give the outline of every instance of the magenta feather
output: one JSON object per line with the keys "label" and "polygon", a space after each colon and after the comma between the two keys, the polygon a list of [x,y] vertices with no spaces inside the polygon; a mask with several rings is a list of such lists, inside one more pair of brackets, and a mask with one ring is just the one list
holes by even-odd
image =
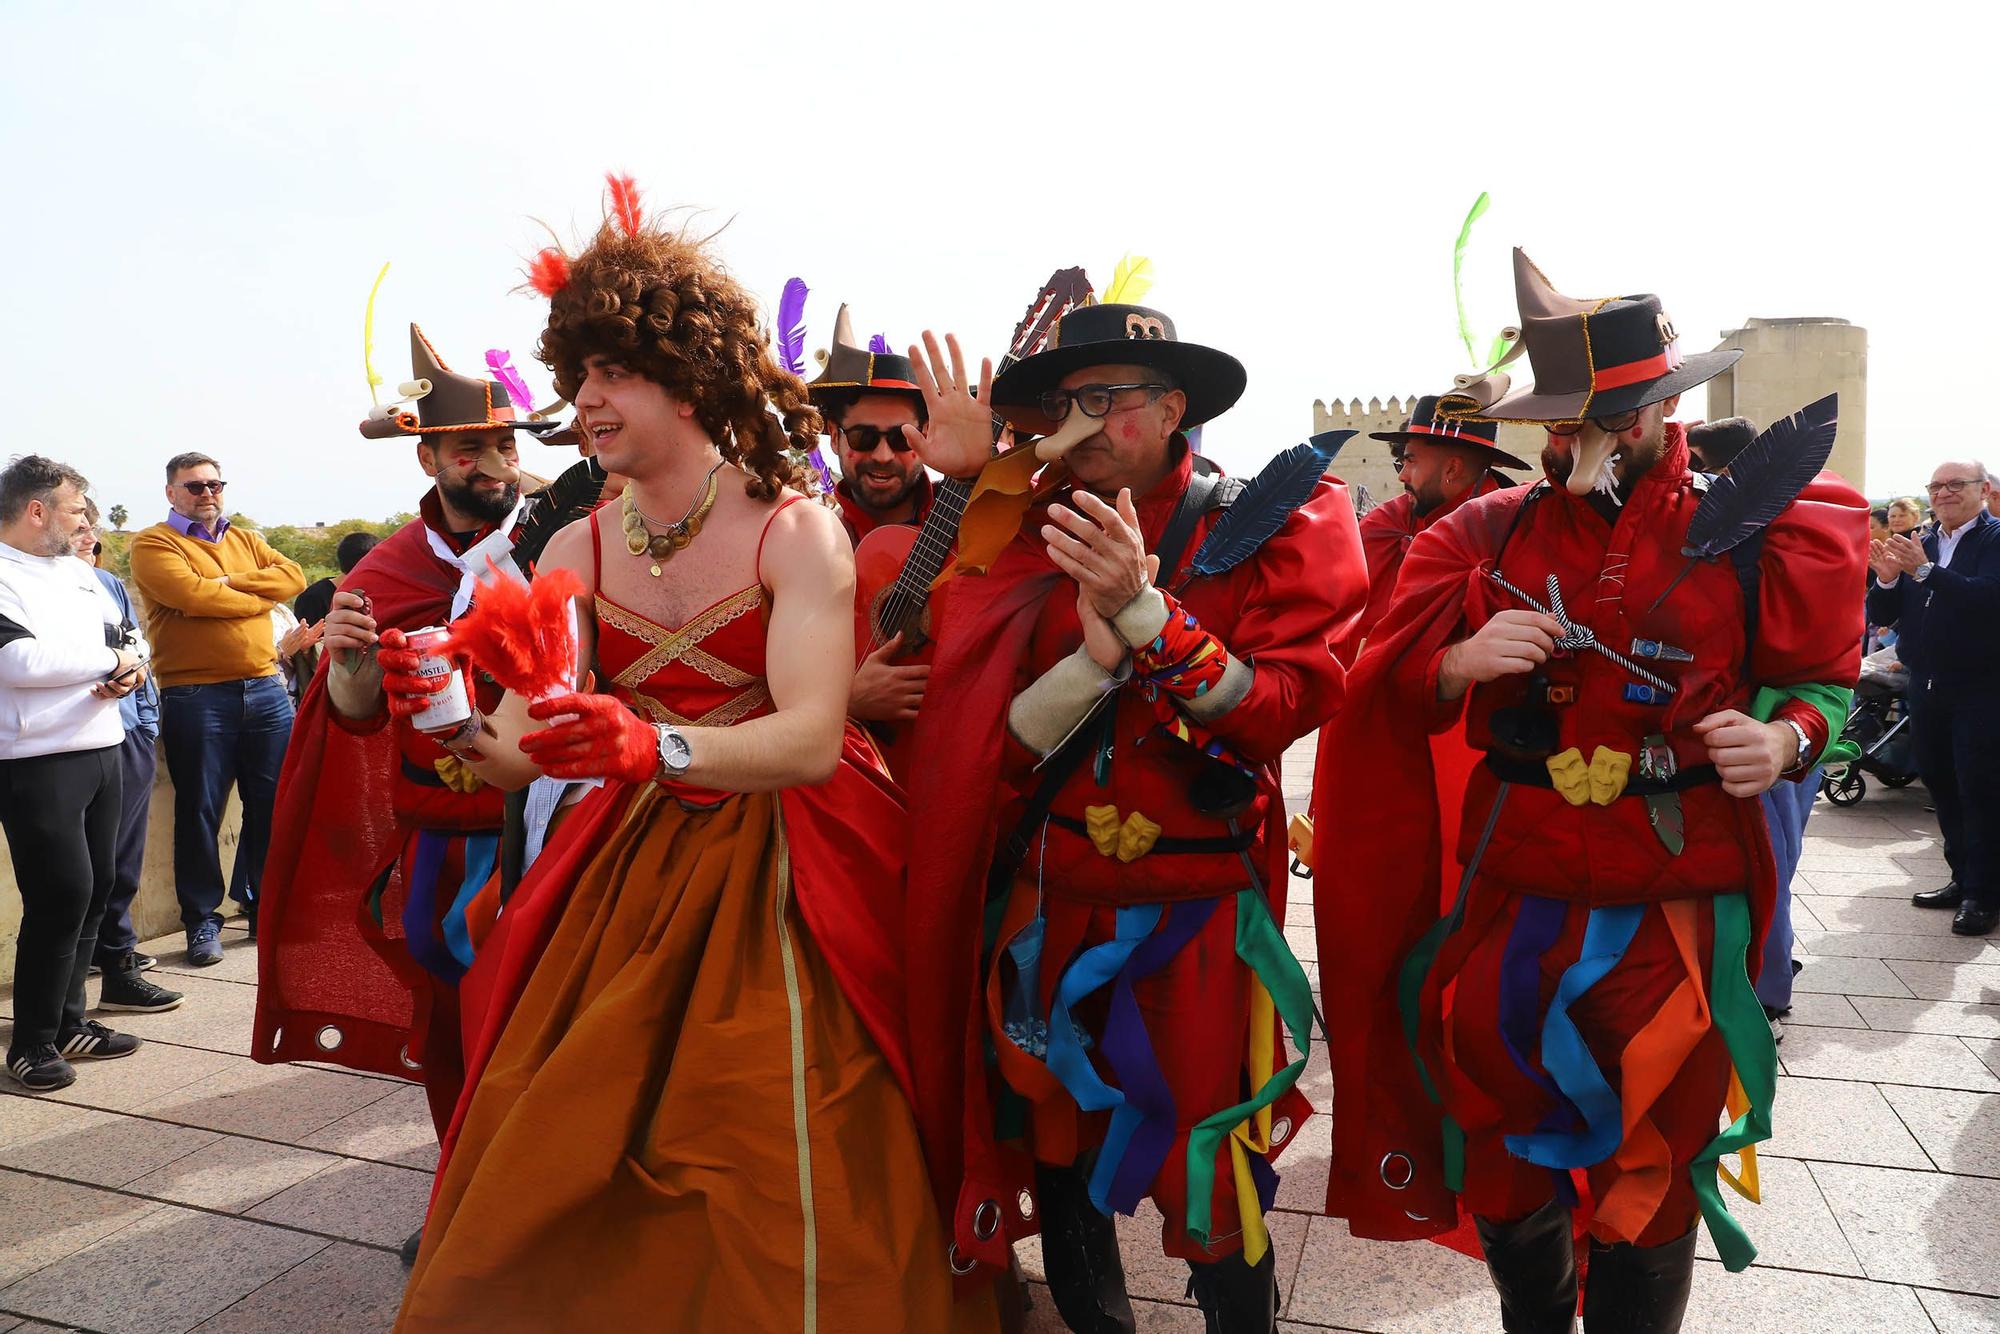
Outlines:
{"label": "magenta feather", "polygon": [[878,355],[890,354],[892,349],[884,334],[877,333],[871,336],[868,350],[871,354]]}
{"label": "magenta feather", "polygon": [[486,362],[495,379],[506,386],[510,400],[517,411],[524,415],[534,411],[534,402],[523,380],[512,365],[510,351],[499,349],[488,349],[485,355]]}
{"label": "magenta feather", "polygon": [[803,348],[805,335],[804,322],[804,310],[809,288],[799,277],[793,277],[784,284],[778,308],[778,349],[781,362],[794,375],[803,376],[804,370]]}

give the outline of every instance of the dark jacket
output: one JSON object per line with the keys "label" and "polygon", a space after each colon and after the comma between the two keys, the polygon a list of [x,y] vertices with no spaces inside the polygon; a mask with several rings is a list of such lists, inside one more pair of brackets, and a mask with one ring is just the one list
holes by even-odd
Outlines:
{"label": "dark jacket", "polygon": [[[1905,573],[1891,587],[1870,587],[1867,608],[1870,623],[1897,626],[1899,657],[1921,684],[1945,700],[1957,695],[1992,691],[2000,677],[2000,521],[1982,511],[1961,537],[1949,565],[1935,568],[1921,584]],[[1921,540],[1928,557],[1935,562],[1939,541],[1934,531]]]}

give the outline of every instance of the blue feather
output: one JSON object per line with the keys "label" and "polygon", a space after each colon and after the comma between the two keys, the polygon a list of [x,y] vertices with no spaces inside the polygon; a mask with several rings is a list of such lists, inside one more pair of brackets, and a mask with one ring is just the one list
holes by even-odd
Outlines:
{"label": "blue feather", "polygon": [[778,351],[781,362],[793,375],[804,376],[804,310],[809,289],[802,279],[793,276],[784,286],[778,308]]}
{"label": "blue feather", "polygon": [[1825,466],[1838,428],[1837,395],[1828,395],[1770,426],[1731,460],[1727,472],[1715,478],[1699,505],[1684,538],[1682,554],[1692,560],[1711,558],[1729,550],[1776,518]]}
{"label": "blue feather", "polygon": [[871,336],[868,350],[871,354],[878,355],[890,354],[892,349],[884,334],[877,333]]}
{"label": "blue feather", "polygon": [[1242,490],[1198,549],[1189,568],[1192,576],[1221,574],[1251,556],[1308,499],[1345,443],[1357,433],[1352,430],[1322,432],[1274,457]]}

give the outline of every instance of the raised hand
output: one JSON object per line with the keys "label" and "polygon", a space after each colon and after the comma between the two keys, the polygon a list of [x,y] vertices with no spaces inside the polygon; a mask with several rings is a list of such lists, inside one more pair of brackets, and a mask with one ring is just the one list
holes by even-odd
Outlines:
{"label": "raised hand", "polygon": [[1076,509],[1057,503],[1048,508],[1049,523],[1041,529],[1051,561],[1083,590],[1102,617],[1113,617],[1144,589],[1149,581],[1149,560],[1129,489],[1120,489],[1115,507],[1082,489],[1070,493]]}
{"label": "raised hand", "polygon": [[1929,559],[1920,543],[1903,534],[1892,534],[1884,544],[1884,555],[1893,567],[1890,577],[1902,573],[1912,573]]}
{"label": "raised hand", "polygon": [[967,375],[964,356],[955,335],[947,334],[948,361],[933,332],[926,330],[923,335],[925,357],[914,344],[909,349],[909,357],[927,409],[927,427],[903,426],[905,438],[926,465],[954,479],[969,480],[978,475],[992,452],[992,360],[982,360],[976,398]]}

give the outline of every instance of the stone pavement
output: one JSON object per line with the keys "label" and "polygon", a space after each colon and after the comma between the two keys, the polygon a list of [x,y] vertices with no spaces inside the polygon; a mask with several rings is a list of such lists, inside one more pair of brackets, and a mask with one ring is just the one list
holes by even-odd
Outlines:
{"label": "stone pavement", "polygon": [[[189,974],[176,938],[152,942],[166,984],[188,992],[188,1003],[169,1015],[107,1017],[150,1041],[131,1059],[82,1067],[77,1085],[52,1097],[32,1098],[0,1079],[0,1330],[58,1327],[131,1334],[372,1332],[389,1328],[403,1279],[394,1248],[421,1220],[435,1154],[421,1092],[406,1084],[330,1069],[260,1067],[247,1058],[255,975],[255,947],[231,929],[223,965]],[[1689,1330],[1970,1333],[2000,1328],[2000,942],[1952,938],[1946,915],[1911,908],[1908,893],[1946,879],[1921,789],[1871,792],[1847,812],[1821,804],[1810,827],[1795,916],[1805,971],[1782,1055],[1775,1137],[1761,1158],[1766,1204],[1733,1203],[1763,1252],[1751,1271],[1732,1277],[1709,1259],[1698,1272]],[[1272,1221],[1288,1330],[1492,1331],[1498,1316],[1480,1264],[1436,1245],[1363,1243],[1314,1213],[1324,1182],[1328,1119],[1318,1114],[1297,1132]],[[1146,1331],[1200,1331],[1181,1267],[1159,1257],[1156,1216],[1121,1221],[1129,1280]],[[1308,885],[1295,882],[1287,933],[1317,978]],[[1287,762],[1287,791],[1298,800],[1309,782],[1309,749],[1301,746]],[[1035,1283],[1031,1330],[1060,1331],[1046,1289]],[[1329,1084],[1323,1056],[1314,1056],[1308,1090],[1323,1109]],[[1021,1247],[1024,1270],[1040,1277],[1038,1249]]]}

